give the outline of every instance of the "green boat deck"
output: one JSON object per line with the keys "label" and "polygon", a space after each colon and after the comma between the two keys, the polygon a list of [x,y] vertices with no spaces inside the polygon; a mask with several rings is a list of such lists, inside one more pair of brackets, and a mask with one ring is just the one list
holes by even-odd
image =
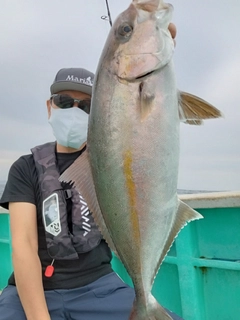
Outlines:
{"label": "green boat deck", "polygon": [[[152,293],[162,305],[182,316],[186,320],[235,320],[240,319],[240,192],[221,192],[217,193],[208,193],[181,195],[180,198],[203,215],[204,219],[189,223],[179,234],[165,259],[159,271],[155,280]],[[0,290],[6,285],[8,277],[12,271],[11,252],[11,242],[8,212],[0,207]],[[113,268],[125,282],[131,285],[131,280],[121,262],[114,256],[112,262]]]}

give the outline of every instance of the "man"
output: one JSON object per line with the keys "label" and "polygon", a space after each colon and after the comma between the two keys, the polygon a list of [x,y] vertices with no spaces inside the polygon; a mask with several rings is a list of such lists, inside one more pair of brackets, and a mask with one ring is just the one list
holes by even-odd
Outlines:
{"label": "man", "polygon": [[[48,119],[56,139],[56,143],[49,143],[33,148],[31,154],[20,157],[11,167],[7,183],[0,202],[2,206],[9,209],[11,226],[14,274],[10,276],[7,287],[3,291],[0,297],[0,320],[47,320],[74,319],[93,320],[97,319],[110,320],[128,320],[134,297],[134,291],[119,278],[111,269],[111,253],[96,226],[84,200],[70,184],[59,183],[58,176],[78,158],[86,149],[87,126],[91,99],[93,79],[94,75],[90,72],[80,67],[70,69],[62,69],[58,72],[50,89],[51,96],[47,103]],[[54,221],[47,222],[46,217],[54,202]],[[180,318],[168,311],[175,320]],[[174,25],[171,33],[175,38],[175,30]]]}

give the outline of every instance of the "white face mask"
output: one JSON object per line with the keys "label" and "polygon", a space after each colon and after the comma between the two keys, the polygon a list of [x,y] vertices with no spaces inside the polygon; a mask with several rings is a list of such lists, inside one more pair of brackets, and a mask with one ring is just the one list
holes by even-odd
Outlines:
{"label": "white face mask", "polygon": [[87,138],[88,120],[88,114],[82,110],[76,107],[65,109],[56,109],[51,107],[51,115],[48,121],[52,127],[54,135],[56,139],[59,144],[66,147],[70,147],[75,149],[79,149],[81,145],[85,142]]}

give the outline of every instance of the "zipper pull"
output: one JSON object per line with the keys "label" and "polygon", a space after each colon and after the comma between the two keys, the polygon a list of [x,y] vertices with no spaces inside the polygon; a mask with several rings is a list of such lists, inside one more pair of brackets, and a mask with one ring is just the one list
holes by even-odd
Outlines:
{"label": "zipper pull", "polygon": [[52,276],[54,272],[54,268],[53,264],[55,260],[56,259],[53,259],[51,265],[49,265],[46,267],[45,274],[46,277],[51,277]]}

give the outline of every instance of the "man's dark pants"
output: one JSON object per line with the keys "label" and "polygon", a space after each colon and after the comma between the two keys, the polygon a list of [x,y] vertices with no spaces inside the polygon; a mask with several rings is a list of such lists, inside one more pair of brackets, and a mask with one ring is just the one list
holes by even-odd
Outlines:
{"label": "man's dark pants", "polygon": [[[114,273],[111,273],[90,284],[81,288],[65,290],[67,289],[45,291],[45,295],[50,315],[52,320],[128,320],[134,298],[134,290],[127,285]],[[15,286],[7,286],[0,296],[0,320],[26,320],[26,318],[18,296],[17,291]],[[180,320],[182,319],[169,311],[168,311],[174,320]]]}

